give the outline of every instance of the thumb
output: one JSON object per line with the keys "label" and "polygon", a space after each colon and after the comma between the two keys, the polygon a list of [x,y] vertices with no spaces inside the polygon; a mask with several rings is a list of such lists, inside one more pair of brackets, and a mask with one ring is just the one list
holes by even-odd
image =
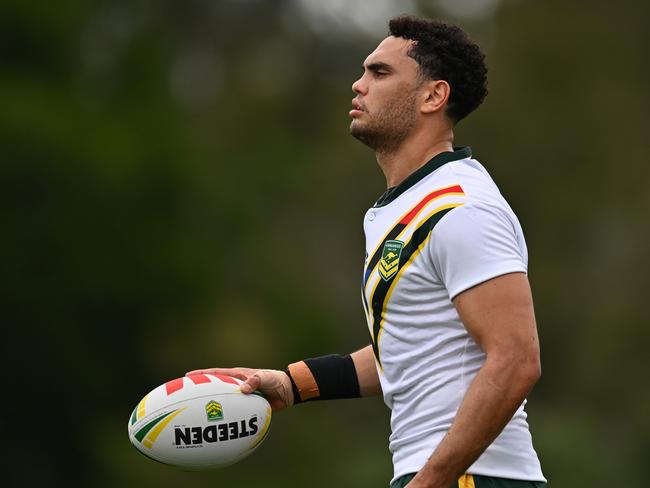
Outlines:
{"label": "thumb", "polygon": [[258,389],[261,383],[261,379],[256,373],[246,380],[246,382],[241,385],[241,391],[245,394],[249,394]]}

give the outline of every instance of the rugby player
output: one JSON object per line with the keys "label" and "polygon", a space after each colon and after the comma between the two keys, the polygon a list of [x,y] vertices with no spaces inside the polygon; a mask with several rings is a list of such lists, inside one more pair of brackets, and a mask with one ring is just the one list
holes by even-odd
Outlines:
{"label": "rugby player", "polygon": [[453,148],[454,126],[481,104],[487,92],[487,71],[481,49],[460,28],[441,22],[402,15],[389,21],[389,34],[364,61],[362,75],[352,86],[351,134],[375,151],[377,161],[385,176],[388,188],[365,215],[366,252],[362,296],[371,338],[370,345],[347,356],[331,355],[294,362],[285,371],[242,368],[215,368],[192,371],[230,375],[245,380],[242,392],[262,391],[276,411],[302,402],[382,394],[391,412],[390,448],[395,468],[391,488],[542,487],[546,484],[526,421],[525,398],[541,374],[538,338],[527,269],[527,249],[519,221],[489,175],[467,147]]}

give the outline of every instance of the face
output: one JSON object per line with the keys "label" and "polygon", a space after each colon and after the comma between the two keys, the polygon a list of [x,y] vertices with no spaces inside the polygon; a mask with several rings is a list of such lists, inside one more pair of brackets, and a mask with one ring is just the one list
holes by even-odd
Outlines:
{"label": "face", "polygon": [[375,50],[366,59],[363,64],[363,76],[352,85],[352,89],[357,95],[352,101],[351,120],[350,130],[352,135],[377,152],[394,152],[412,131],[417,121],[417,89],[419,85],[418,66],[416,61],[407,54],[412,41],[390,36],[383,40]]}

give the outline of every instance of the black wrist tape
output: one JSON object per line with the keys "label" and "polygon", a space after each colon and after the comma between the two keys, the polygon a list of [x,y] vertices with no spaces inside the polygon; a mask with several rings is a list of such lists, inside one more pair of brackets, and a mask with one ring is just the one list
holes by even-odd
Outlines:
{"label": "black wrist tape", "polygon": [[320,394],[315,400],[339,399],[360,397],[360,389],[357,375],[353,360],[350,355],[342,356],[334,354],[304,360],[316,380]]}

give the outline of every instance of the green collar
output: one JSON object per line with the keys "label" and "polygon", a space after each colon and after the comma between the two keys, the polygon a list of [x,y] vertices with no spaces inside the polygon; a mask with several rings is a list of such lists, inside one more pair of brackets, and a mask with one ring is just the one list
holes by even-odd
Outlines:
{"label": "green collar", "polygon": [[387,189],[385,193],[378,199],[374,206],[375,208],[387,205],[393,201],[403,193],[424,178],[448,162],[464,159],[472,156],[471,147],[463,147],[461,148],[454,148],[453,152],[444,152],[437,155],[430,160],[421,167],[412,173],[403,181],[399,185]]}

